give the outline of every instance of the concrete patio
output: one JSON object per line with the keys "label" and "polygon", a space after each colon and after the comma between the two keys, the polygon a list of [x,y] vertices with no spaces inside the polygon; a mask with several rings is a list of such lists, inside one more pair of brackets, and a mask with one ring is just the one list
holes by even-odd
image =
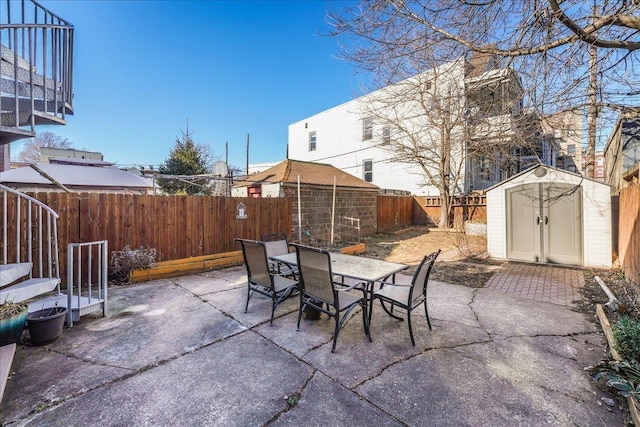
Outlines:
{"label": "concrete patio", "polygon": [[407,326],[385,315],[378,305],[374,307],[371,344],[363,332],[360,313],[348,321],[339,337],[335,355],[330,352],[334,320],[303,320],[300,331],[296,331],[298,298],[289,299],[278,308],[273,326],[269,326],[270,302],[259,294],[252,298],[248,313],[244,313],[246,273],[240,267],[110,289],[109,317],[85,317],[51,344],[38,348],[27,343],[19,346],[0,411],[0,421],[6,425],[75,426],[94,424],[104,426],[163,425],[263,426],[298,425],[498,426],[531,425],[624,426],[623,411],[617,404],[611,408],[601,400],[612,395],[600,391],[583,368],[596,363],[604,356],[603,340],[596,327],[581,314],[559,305],[486,289],[477,289],[431,281],[429,289],[429,307],[433,330],[429,331],[423,314],[414,317],[415,348],[411,346]]}

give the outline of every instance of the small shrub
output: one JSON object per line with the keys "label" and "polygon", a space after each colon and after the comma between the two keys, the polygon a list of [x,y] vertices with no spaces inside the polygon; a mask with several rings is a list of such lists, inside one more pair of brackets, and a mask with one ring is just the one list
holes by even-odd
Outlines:
{"label": "small shrub", "polygon": [[596,381],[604,377],[607,381],[607,385],[615,389],[618,393],[624,397],[632,397],[637,400],[640,395],[640,367],[637,361],[633,360],[624,360],[620,361],[602,361],[596,366],[592,368],[595,373],[593,377]]}
{"label": "small shrub", "polygon": [[612,330],[614,341],[614,347],[623,359],[640,360],[640,323],[627,316],[623,316],[613,325]]}
{"label": "small shrub", "polygon": [[112,251],[110,262],[110,271],[112,281],[119,283],[128,283],[129,281],[130,272],[137,269],[143,269],[151,267],[156,259],[157,253],[155,248],[151,248],[141,247],[137,249],[131,249],[128,245],[121,251]]}

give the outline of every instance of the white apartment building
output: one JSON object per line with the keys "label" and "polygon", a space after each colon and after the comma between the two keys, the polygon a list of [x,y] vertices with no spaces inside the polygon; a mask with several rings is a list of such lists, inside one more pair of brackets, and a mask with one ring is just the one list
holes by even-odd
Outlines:
{"label": "white apartment building", "polygon": [[[440,154],[443,133],[449,135],[451,193],[458,194],[488,187],[521,170],[505,164],[504,157],[513,155],[511,148],[515,143],[514,118],[522,114],[522,89],[517,75],[510,69],[498,68],[488,56],[467,61],[463,58],[386,87],[289,125],[288,148],[289,159],[327,163],[384,189],[408,191],[415,195],[439,195],[438,188],[429,182],[426,174],[438,175],[437,165]],[[509,150],[492,150],[499,146],[508,146]],[[419,165],[418,158],[424,159],[427,165]]]}

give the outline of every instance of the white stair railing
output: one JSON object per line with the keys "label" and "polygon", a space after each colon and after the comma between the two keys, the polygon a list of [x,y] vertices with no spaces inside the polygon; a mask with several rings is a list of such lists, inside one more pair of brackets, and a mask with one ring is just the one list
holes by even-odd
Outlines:
{"label": "white stair railing", "polygon": [[13,189],[0,184],[0,193],[2,197],[2,219],[1,258],[2,264],[17,263],[31,263],[32,267],[28,278],[60,278],[58,252],[58,231],[57,226],[58,214],[48,206],[32,197]]}
{"label": "white stair railing", "polygon": [[108,254],[108,244],[106,240],[82,243],[73,243],[68,245],[67,256],[67,326],[71,327],[82,315],[101,310],[103,317],[107,315]]}

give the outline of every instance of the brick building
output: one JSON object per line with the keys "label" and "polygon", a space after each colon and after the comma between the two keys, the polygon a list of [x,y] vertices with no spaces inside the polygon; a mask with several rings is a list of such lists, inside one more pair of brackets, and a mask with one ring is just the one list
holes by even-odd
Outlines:
{"label": "brick building", "polygon": [[[334,241],[356,241],[360,237],[375,234],[377,227],[377,201],[378,187],[330,165],[292,160],[286,160],[262,172],[248,176],[232,188],[232,197],[286,197],[291,199],[293,216],[292,221],[291,239],[306,242],[316,240],[329,241],[333,229]],[[335,208],[332,228],[332,215],[333,205]],[[334,182],[335,184],[335,204],[334,201]],[[297,208],[300,199],[300,209]]]}

